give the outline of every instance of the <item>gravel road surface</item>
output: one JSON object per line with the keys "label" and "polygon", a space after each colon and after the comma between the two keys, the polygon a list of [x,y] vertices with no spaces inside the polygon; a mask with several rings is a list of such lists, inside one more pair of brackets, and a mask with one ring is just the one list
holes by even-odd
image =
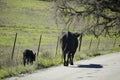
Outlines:
{"label": "gravel road surface", "polygon": [[83,60],[76,62],[73,66],[65,67],[63,65],[55,67],[53,67],[46,69],[42,70],[38,70],[31,74],[25,74],[20,77],[13,77],[5,79],[3,80],[120,80],[120,52],[116,52],[118,53],[113,53],[105,55],[100,56],[93,58],[85,60]]}

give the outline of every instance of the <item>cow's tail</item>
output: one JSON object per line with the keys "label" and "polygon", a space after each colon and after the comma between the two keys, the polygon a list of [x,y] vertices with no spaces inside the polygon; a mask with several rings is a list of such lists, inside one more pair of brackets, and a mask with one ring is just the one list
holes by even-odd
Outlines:
{"label": "cow's tail", "polygon": [[82,42],[83,33],[80,34],[79,43],[79,47],[78,51],[80,51],[81,50],[81,46]]}

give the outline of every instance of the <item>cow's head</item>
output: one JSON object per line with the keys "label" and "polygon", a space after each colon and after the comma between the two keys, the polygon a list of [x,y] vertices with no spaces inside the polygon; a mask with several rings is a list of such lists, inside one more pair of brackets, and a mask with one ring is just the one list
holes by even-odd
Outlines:
{"label": "cow's head", "polygon": [[75,33],[74,34],[75,37],[79,37],[81,34],[77,32]]}

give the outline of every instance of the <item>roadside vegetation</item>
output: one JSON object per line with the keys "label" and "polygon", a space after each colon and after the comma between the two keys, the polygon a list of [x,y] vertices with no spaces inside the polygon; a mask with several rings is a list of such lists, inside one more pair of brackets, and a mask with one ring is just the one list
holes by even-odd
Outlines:
{"label": "roadside vegetation", "polygon": [[[61,51],[60,45],[58,45],[57,55],[56,53],[56,49],[58,37],[59,35],[62,31],[64,27],[57,27],[54,18],[55,17],[53,7],[54,2],[50,2],[38,0],[0,0],[0,79],[7,77],[9,77],[21,74],[22,73],[31,73],[35,71],[33,70],[47,68],[53,66],[57,66],[61,64],[62,64],[62,60]],[[77,51],[75,57],[75,61],[85,59],[96,56],[114,52],[120,51],[120,46],[119,48],[120,42],[120,38],[111,38],[107,36],[106,37],[102,36],[98,37],[100,38],[96,38],[92,35],[89,35],[87,34],[83,36],[82,44],[80,53],[77,49]],[[23,66],[22,61],[22,52],[26,49],[31,49],[36,53],[37,53],[39,40],[40,35],[42,35],[39,54],[37,57],[36,62],[35,60],[34,65],[31,65]],[[13,61],[11,58],[12,51],[15,37],[16,32],[18,34],[17,36],[15,48],[13,57]],[[74,30],[70,30],[74,32],[76,31]]]}

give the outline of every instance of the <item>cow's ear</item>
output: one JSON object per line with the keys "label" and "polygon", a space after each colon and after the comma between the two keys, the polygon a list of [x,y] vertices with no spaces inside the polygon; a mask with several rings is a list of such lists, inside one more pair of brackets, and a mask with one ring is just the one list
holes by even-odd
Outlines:
{"label": "cow's ear", "polygon": [[81,36],[79,35],[81,34],[76,32],[75,35],[77,37]]}

